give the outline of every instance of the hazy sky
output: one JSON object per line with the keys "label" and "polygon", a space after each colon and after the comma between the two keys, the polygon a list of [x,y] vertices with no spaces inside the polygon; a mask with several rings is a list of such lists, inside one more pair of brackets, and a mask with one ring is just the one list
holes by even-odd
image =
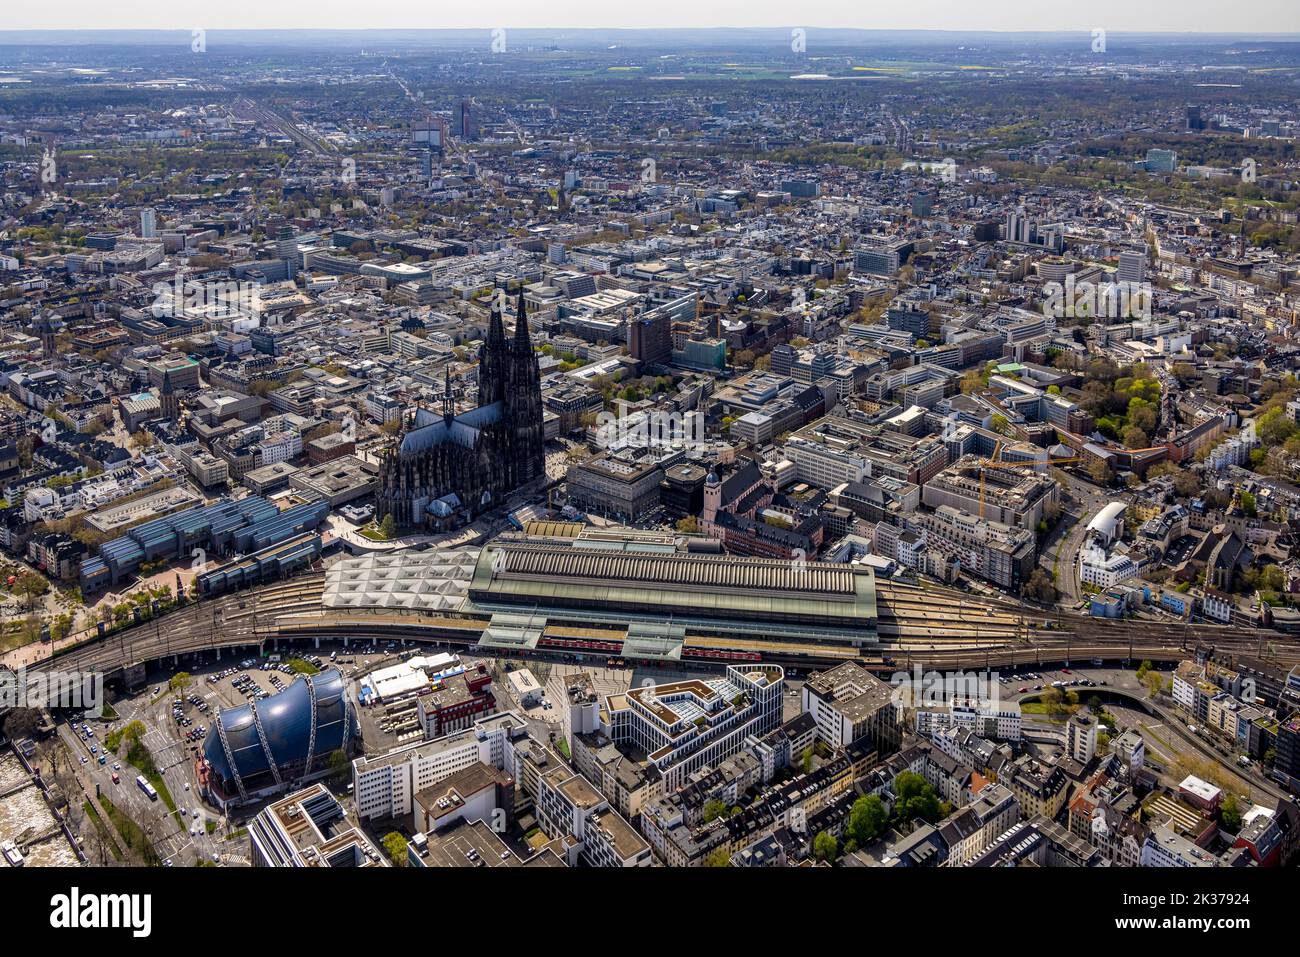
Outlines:
{"label": "hazy sky", "polygon": [[1300,0],[1252,0],[1230,4],[1219,0],[1093,0],[1066,3],[1061,0],[927,0],[920,2],[841,0],[706,0],[636,0],[620,3],[590,0],[491,0],[465,3],[452,0],[382,0],[374,5],[351,0],[54,0],[46,3],[5,0],[0,29],[115,29],[402,28],[446,29],[512,27],[849,27],[869,29],[1028,30],[1085,30],[1173,32],[1300,32]]}

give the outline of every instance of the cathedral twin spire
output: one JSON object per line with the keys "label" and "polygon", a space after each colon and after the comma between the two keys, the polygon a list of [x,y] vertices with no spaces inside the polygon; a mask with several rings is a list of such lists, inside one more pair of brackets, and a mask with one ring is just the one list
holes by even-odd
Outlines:
{"label": "cathedral twin spire", "polygon": [[[479,408],[496,407],[487,414],[478,414],[461,438],[472,434],[473,444],[440,441],[407,450],[404,442],[384,453],[376,496],[378,514],[392,514],[400,526],[432,523],[429,503],[453,492],[473,515],[505,499],[522,485],[545,475],[545,428],[539,365],[529,334],[525,302],[521,291],[517,308],[517,323],[513,340],[506,337],[501,309],[492,308],[487,334],[478,358]],[[457,418],[449,369],[444,380],[442,412],[448,435]]]}
{"label": "cathedral twin spire", "polygon": [[491,310],[487,337],[480,351],[479,382],[480,406],[504,401],[509,406],[512,394],[535,387],[539,377],[528,368],[536,369],[536,358],[533,352],[528,326],[525,297],[521,286],[516,309],[516,324],[513,342],[507,342],[502,311],[494,304]]}
{"label": "cathedral twin spire", "polygon": [[516,313],[516,319],[515,340],[516,346],[526,345],[531,352],[531,342],[527,323],[526,310],[526,305],[523,287],[521,286],[517,302]]}

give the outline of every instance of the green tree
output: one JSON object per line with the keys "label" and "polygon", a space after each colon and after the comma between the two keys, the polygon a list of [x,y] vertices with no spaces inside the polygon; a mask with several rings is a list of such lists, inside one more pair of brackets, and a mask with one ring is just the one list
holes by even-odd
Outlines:
{"label": "green tree", "polygon": [[29,610],[34,607],[37,598],[41,597],[48,591],[49,585],[44,576],[25,570],[18,578],[14,586],[15,590],[24,597]]}
{"label": "green tree", "polygon": [[871,842],[882,833],[888,822],[888,812],[882,800],[877,795],[868,795],[860,798],[853,803],[847,825],[847,834],[859,846],[863,846]]}
{"label": "green tree", "polygon": [[400,833],[393,831],[385,835],[382,839],[382,843],[392,862],[394,867],[404,867],[407,863],[407,841]]}
{"label": "green tree", "polygon": [[904,771],[897,776],[894,783],[894,789],[898,799],[896,810],[900,818],[905,822],[920,818],[931,823],[939,820],[942,815],[942,805],[932,786],[922,777],[914,772]]}
{"label": "green tree", "polygon": [[341,782],[351,774],[351,762],[345,752],[341,749],[336,749],[330,753],[328,760],[329,774],[331,778],[337,782]]}
{"label": "green tree", "polygon": [[838,840],[830,832],[822,831],[815,837],[813,845],[814,856],[819,860],[829,863],[833,863],[837,857],[839,851]]}
{"label": "green tree", "polygon": [[1224,830],[1234,834],[1239,831],[1242,821],[1242,815],[1239,803],[1235,794],[1229,794],[1220,805],[1220,822]]}
{"label": "green tree", "polygon": [[1122,439],[1126,447],[1132,449],[1139,449],[1148,447],[1149,437],[1147,433],[1139,427],[1131,425],[1124,430]]}
{"label": "green tree", "polygon": [[703,819],[705,823],[709,823],[721,816],[727,811],[727,805],[722,801],[718,799],[712,799],[705,803],[703,811]]}
{"label": "green tree", "polygon": [[1263,446],[1270,447],[1283,444],[1297,432],[1298,426],[1292,419],[1285,415],[1283,407],[1274,407],[1261,414],[1256,421],[1256,432]]}
{"label": "green tree", "polygon": [[392,513],[389,513],[384,516],[379,527],[380,535],[386,540],[391,540],[395,538],[397,529],[395,519]]}
{"label": "green tree", "polygon": [[706,856],[703,863],[705,867],[730,867],[730,856],[725,847],[719,847]]}
{"label": "green tree", "polygon": [[1282,569],[1275,564],[1269,564],[1260,572],[1257,583],[1258,587],[1263,590],[1279,592],[1284,589],[1286,582],[1286,576]]}
{"label": "green tree", "polygon": [[1255,496],[1250,492],[1243,490],[1240,493],[1240,505],[1245,516],[1249,518],[1256,517],[1257,513]]}
{"label": "green tree", "polygon": [[1038,698],[1039,702],[1043,705],[1047,712],[1054,715],[1064,712],[1066,710],[1063,694],[1059,688],[1048,686],[1043,689]]}
{"label": "green tree", "polygon": [[122,753],[119,749],[124,740],[128,750],[135,748],[140,742],[146,732],[146,727],[140,720],[134,720],[122,727],[109,733],[105,738],[105,746],[116,754]]}

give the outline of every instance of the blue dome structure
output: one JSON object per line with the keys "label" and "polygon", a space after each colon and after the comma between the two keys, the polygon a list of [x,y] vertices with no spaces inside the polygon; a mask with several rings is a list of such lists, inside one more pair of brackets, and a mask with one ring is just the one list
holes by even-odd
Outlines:
{"label": "blue dome structure", "polygon": [[237,801],[243,801],[291,786],[328,770],[328,756],[339,749],[346,753],[355,736],[355,716],[346,695],[342,675],[336,668],[298,679],[286,689],[261,701],[219,711],[204,747],[208,788],[215,802],[223,805]]}

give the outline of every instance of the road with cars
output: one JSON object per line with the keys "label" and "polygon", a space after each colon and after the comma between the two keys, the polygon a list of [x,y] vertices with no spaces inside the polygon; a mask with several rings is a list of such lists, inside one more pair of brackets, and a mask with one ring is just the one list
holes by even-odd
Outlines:
{"label": "road with cars", "polygon": [[[186,770],[177,766],[189,764],[179,742],[167,732],[157,718],[145,714],[146,709],[130,709],[111,723],[84,721],[59,723],[58,734],[67,752],[77,763],[72,770],[83,792],[83,800],[89,800],[120,846],[121,842],[98,798],[103,793],[121,812],[140,826],[163,864],[190,865],[219,853],[212,839],[206,832],[206,825],[211,818],[207,809],[193,792]],[[172,813],[162,798],[152,799],[136,784],[139,770],[126,762],[124,756],[107,752],[102,741],[109,730],[123,726],[133,720],[141,720],[147,727],[142,740],[173,798],[177,811]]]}
{"label": "road with cars", "polygon": [[[1105,707],[1115,718],[1119,727],[1137,727],[1146,742],[1148,758],[1160,773],[1176,777],[1176,764],[1181,758],[1188,757],[1214,762],[1232,782],[1234,788],[1254,801],[1276,801],[1284,792],[1264,776],[1257,762],[1242,765],[1239,751],[1213,734],[1188,723],[1186,716],[1173,711],[1160,701],[1151,699],[1133,670],[1109,668],[1059,668],[1040,672],[1022,671],[999,680],[1004,692],[1022,702],[1035,699],[1047,688],[1058,682],[1062,691],[1076,691],[1084,704],[1093,693],[1112,692],[1132,699],[1132,703],[1108,701]],[[1034,715],[1025,715],[1025,726],[1053,726]]]}
{"label": "road with cars", "polygon": [[1060,604],[1070,606],[1081,600],[1078,558],[1080,549],[1087,534],[1088,523],[1115,497],[1105,490],[1078,478],[1065,469],[1056,469],[1055,474],[1059,476],[1073,501],[1067,512],[1067,516],[1073,516],[1072,523],[1058,539],[1044,551],[1044,562],[1049,572],[1055,570]]}

